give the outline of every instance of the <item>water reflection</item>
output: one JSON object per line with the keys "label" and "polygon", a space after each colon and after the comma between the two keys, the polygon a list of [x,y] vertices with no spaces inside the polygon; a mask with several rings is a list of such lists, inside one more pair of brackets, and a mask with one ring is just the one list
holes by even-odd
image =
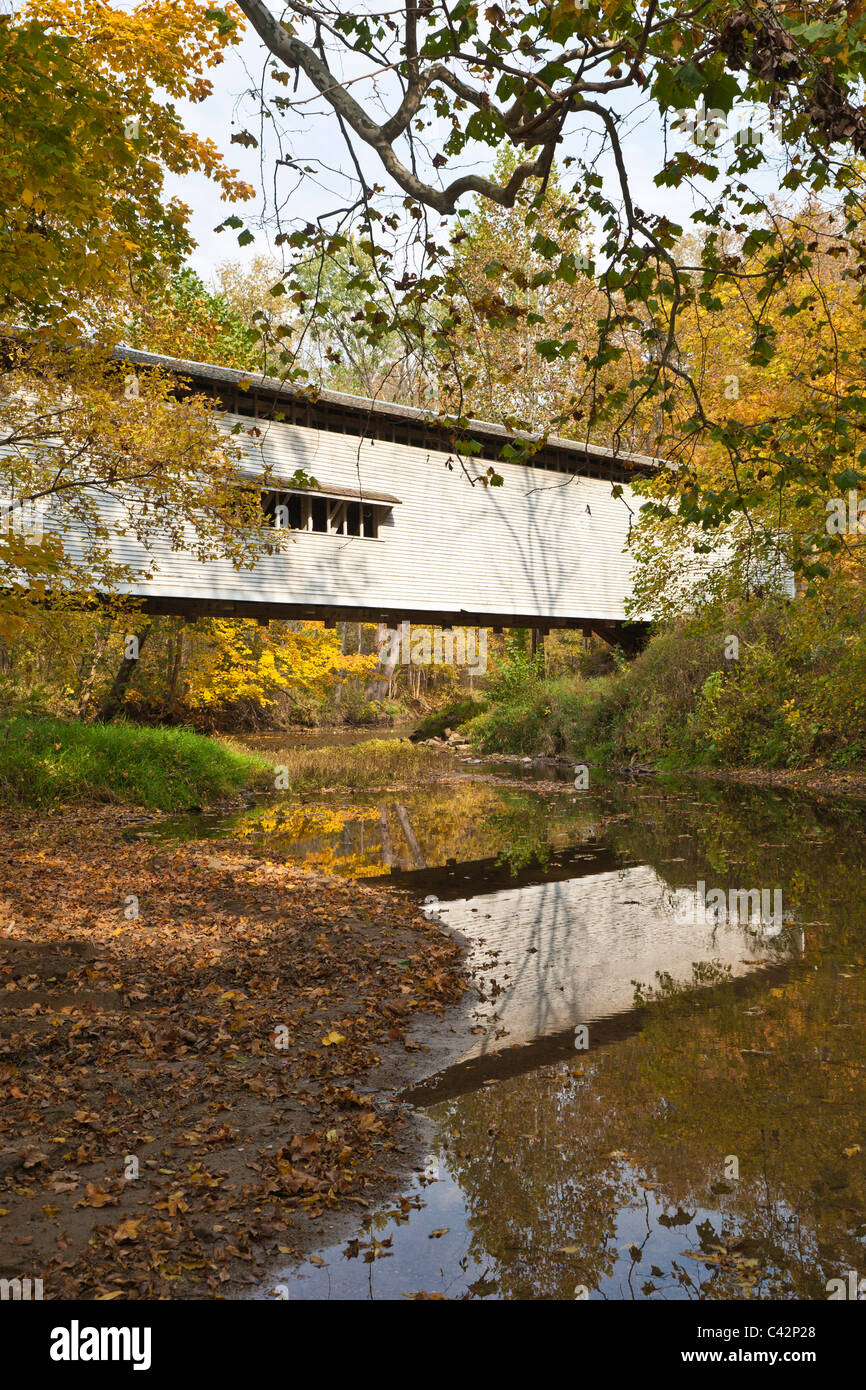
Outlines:
{"label": "water reflection", "polygon": [[[691,982],[702,968],[706,979],[734,977],[768,960],[769,943],[759,930],[749,931],[737,923],[680,922],[674,910],[671,888],[650,866],[638,865],[436,903],[437,919],[461,932],[471,942],[470,963],[488,991],[477,1016],[487,1030],[466,1052],[464,1060],[586,1025],[588,1034],[594,1022],[632,1009],[637,985],[664,977]],[[585,1035],[576,1045],[588,1046],[591,1040]]]}
{"label": "water reflection", "polygon": [[[764,793],[674,787],[615,791],[581,807],[573,845],[513,874],[495,855],[459,865],[400,870],[397,881],[440,899],[439,910],[489,952],[484,978],[507,968],[506,990],[487,1001],[499,1017],[470,1044],[467,1059],[412,1095],[434,1120],[436,1136],[427,1168],[402,1195],[402,1202],[359,1227],[354,1241],[317,1252],[320,1260],[275,1276],[291,1298],[366,1297],[689,1299],[826,1298],[828,1280],[866,1271],[866,950],[866,894],[859,869],[865,842],[863,812]],[[781,887],[794,929],[763,941],[742,925],[690,936],[672,917],[671,895],[702,880],[726,888]],[[586,1052],[575,1051],[572,1024],[575,1017],[597,1016]],[[631,979],[641,980],[643,1001],[635,1008]]]}
{"label": "water reflection", "polygon": [[[329,870],[387,880],[411,891],[469,939],[484,998],[461,1060],[408,1096],[434,1120],[435,1137],[427,1166],[392,1205],[358,1227],[353,1239],[269,1280],[293,1298],[413,1297],[484,1298],[824,1298],[828,1280],[866,1272],[866,892],[862,872],[866,831],[863,811],[755,790],[670,783],[606,787],[593,796],[460,780],[405,791],[261,806],[212,830],[247,840],[256,851],[301,859]],[[746,922],[682,922],[674,912],[674,895],[703,882],[723,890],[782,890],[788,927],[777,936],[751,930]],[[587,1050],[575,1049],[575,1025],[589,1027]]]}

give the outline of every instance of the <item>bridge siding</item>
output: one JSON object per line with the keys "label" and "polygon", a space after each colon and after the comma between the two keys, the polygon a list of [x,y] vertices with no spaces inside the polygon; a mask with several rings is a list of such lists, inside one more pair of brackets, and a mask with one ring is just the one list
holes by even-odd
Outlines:
{"label": "bridge siding", "polygon": [[[458,460],[443,452],[262,420],[262,439],[246,443],[249,477],[257,477],[265,458],[283,478],[303,466],[325,489],[329,484],[391,493],[402,500],[380,527],[378,539],[338,537],[315,533],[298,533],[286,553],[263,558],[253,571],[235,571],[230,561],[200,562],[192,555],[163,548],[151,553],[157,569],[152,581],[134,585],[130,592],[156,600],[183,599],[234,603],[287,604],[432,613],[518,614],[546,619],[623,620],[631,563],[625,551],[630,513],[638,507],[626,484],[623,499],[612,498],[610,481],[593,477],[573,477],[551,470],[504,464],[499,468],[506,482],[500,489],[471,484]],[[113,543],[117,559],[139,567],[148,564],[148,554],[129,534]],[[466,471],[477,480],[487,471],[487,462],[467,462]],[[227,415],[224,422],[249,427],[250,419]],[[580,525],[587,503],[592,514]]]}

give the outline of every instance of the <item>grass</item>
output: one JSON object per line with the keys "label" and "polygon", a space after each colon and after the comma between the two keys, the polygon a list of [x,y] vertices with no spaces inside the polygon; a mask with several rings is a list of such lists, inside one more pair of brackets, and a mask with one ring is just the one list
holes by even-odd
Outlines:
{"label": "grass", "polygon": [[485,708],[486,702],[472,697],[465,697],[450,703],[443,709],[431,712],[420,721],[413,737],[415,741],[444,735],[446,729],[455,730]]}
{"label": "grass", "polygon": [[148,728],[127,723],[92,724],[49,718],[18,717],[0,721],[0,797],[4,803],[43,806],[59,803],[86,802],[121,803],[168,811],[201,805],[249,785],[270,781],[270,765],[260,757],[183,728]]}
{"label": "grass", "polygon": [[418,779],[451,768],[452,755],[448,752],[419,747],[406,740],[394,739],[388,740],[373,739],[352,746],[315,749],[282,748],[273,755],[275,767],[283,767],[287,770],[289,788],[296,793],[314,792],[325,788],[356,789],[413,782]]}

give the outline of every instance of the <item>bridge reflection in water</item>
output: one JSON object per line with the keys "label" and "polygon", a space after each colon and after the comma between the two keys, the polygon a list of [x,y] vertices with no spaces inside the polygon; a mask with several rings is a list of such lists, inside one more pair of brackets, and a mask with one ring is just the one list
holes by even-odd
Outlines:
{"label": "bridge reflection in water", "polygon": [[707,922],[702,912],[686,923],[675,909],[675,890],[648,864],[620,862],[609,847],[589,843],[552,857],[550,864],[510,876],[507,868],[492,860],[441,869],[392,873],[386,880],[414,890],[425,899],[427,915],[467,938],[470,968],[482,997],[476,1012],[478,1030],[458,1063],[436,1082],[436,1095],[454,1092],[458,1072],[465,1072],[464,1084],[478,1085],[480,1074],[502,1075],[571,1053],[582,1043],[575,1031],[581,1024],[588,1027],[587,1047],[634,1029],[640,1019],[635,986],[654,989],[667,977],[688,988],[744,977],[760,967],[779,970],[790,956],[792,931],[780,932],[776,923]]}

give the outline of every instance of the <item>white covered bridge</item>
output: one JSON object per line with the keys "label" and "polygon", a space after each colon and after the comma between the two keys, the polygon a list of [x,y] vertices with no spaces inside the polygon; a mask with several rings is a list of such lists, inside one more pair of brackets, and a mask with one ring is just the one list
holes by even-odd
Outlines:
{"label": "white covered bridge", "polygon": [[[551,437],[535,455],[532,467],[502,462],[501,450],[509,435],[499,426],[474,421],[464,434],[476,441],[478,455],[460,456],[446,427],[422,410],[326,391],[314,397],[276,380],[205,364],[122,350],[132,367],[168,369],[220,403],[226,427],[258,425],[246,444],[251,478],[268,465],[274,478],[261,500],[266,513],[281,507],[294,535],[282,551],[262,558],[253,570],[237,570],[228,559],[202,562],[190,553],[142,549],[131,532],[113,542],[116,558],[153,575],[130,589],[151,612],[380,622],[393,626],[402,621],[453,626],[565,627],[591,629],[610,639],[622,631],[631,584],[630,526],[639,504],[633,499],[629,480],[653,467],[651,459]],[[290,481],[299,468],[316,478],[316,490],[292,488]],[[492,463],[505,485],[489,488],[481,480]],[[622,484],[622,496],[613,496],[614,483]]]}

